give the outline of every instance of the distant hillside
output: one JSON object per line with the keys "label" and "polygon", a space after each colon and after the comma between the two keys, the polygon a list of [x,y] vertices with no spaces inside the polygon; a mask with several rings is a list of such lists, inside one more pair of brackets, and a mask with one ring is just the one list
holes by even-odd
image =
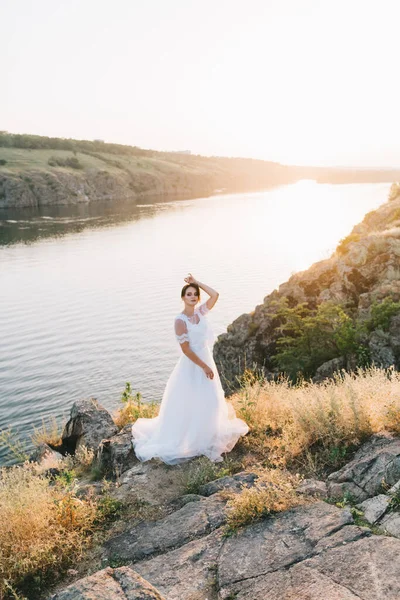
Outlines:
{"label": "distant hillside", "polygon": [[391,181],[400,179],[400,170],[391,172],[375,170],[369,171],[286,166],[275,162],[238,158],[208,157],[170,152],[157,152],[136,147],[95,141],[77,140],[0,132],[0,208],[74,204],[104,200],[131,200],[156,195],[180,195],[188,197],[199,195],[210,195],[219,191],[230,192],[255,191],[278,185],[293,183],[301,179],[308,178],[331,183],[381,181]]}

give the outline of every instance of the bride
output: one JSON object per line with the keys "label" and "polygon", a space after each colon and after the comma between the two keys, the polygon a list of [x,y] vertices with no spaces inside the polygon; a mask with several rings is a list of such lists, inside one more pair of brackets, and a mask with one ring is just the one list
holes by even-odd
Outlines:
{"label": "bride", "polygon": [[[167,382],[163,395],[158,416],[154,418],[138,418],[132,427],[132,442],[137,458],[143,462],[156,457],[168,464],[176,464],[196,456],[204,455],[214,462],[223,461],[222,454],[230,451],[241,436],[248,432],[249,428],[244,421],[236,417],[233,407],[226,401],[217,368],[212,356],[213,333],[208,322],[207,314],[214,306],[219,296],[218,292],[197,280],[190,274],[183,280],[188,283],[182,288],[181,295],[184,304],[182,312],[175,317],[174,327],[176,339],[180,345],[182,353]],[[196,306],[200,301],[200,288],[210,296],[202,305]]]}

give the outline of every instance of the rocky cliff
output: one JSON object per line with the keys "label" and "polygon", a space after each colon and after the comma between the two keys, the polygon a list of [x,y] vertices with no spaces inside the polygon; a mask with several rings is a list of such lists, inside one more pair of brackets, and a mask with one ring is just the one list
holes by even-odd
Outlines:
{"label": "rocky cliff", "polygon": [[[316,310],[321,304],[326,303],[343,306],[352,311],[353,317],[359,324],[370,319],[372,307],[390,297],[395,304],[400,300],[400,186],[393,183],[388,200],[378,209],[367,214],[362,222],[353,228],[352,233],[339,244],[334,254],[328,259],[314,264],[306,271],[297,273],[270,294],[249,314],[243,314],[227,327],[227,332],[219,336],[214,348],[214,357],[230,388],[238,386],[238,379],[247,367],[257,366],[268,375],[277,374],[279,370],[272,358],[278,352],[277,341],[282,335],[282,321],[276,318],[279,305],[285,298],[289,307],[300,306],[303,302],[309,310]],[[386,328],[377,326],[363,335],[364,350],[368,353],[369,361],[383,367],[394,366],[400,369],[400,313],[389,314]],[[358,364],[354,355],[345,357],[338,352],[330,361],[320,365],[315,375],[317,380],[332,373],[335,369],[343,367],[353,368]]]}

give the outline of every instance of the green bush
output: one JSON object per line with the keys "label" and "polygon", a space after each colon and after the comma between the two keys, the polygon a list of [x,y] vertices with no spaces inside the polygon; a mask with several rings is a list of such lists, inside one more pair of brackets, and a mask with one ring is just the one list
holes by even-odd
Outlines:
{"label": "green bush", "polygon": [[65,158],[53,156],[49,158],[48,163],[51,166],[55,166],[70,167],[76,169],[81,169],[84,167],[83,166],[75,156]]}
{"label": "green bush", "polygon": [[288,307],[288,302],[285,297],[280,303],[273,303],[279,308],[273,315],[280,323],[278,328],[282,335],[276,341],[277,352],[273,355],[272,360],[279,370],[287,374],[294,381],[303,377],[308,378],[314,375],[318,367],[325,362],[337,357],[355,355],[361,366],[366,366],[368,362],[368,352],[365,346],[365,329],[363,325],[355,320],[348,314],[343,306],[329,302],[323,302],[314,311],[308,308],[307,303],[303,303],[292,308]]}
{"label": "green bush", "polygon": [[392,297],[388,296],[381,303],[374,302],[371,307],[371,314],[369,319],[366,323],[368,331],[372,331],[376,329],[380,329],[387,332],[389,330],[391,318],[400,312],[400,302],[394,302]]}

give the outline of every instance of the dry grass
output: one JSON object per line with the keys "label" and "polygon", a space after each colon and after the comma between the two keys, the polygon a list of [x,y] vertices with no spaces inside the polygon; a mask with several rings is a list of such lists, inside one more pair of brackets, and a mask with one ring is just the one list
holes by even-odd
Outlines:
{"label": "dry grass", "polygon": [[348,450],[358,445],[373,433],[385,430],[400,433],[400,373],[392,369],[386,370],[373,367],[353,373],[340,373],[333,379],[320,384],[305,382],[293,386],[286,378],[276,382],[268,382],[258,378],[244,383],[240,391],[230,398],[238,414],[251,426],[251,432],[242,440],[251,450],[261,457],[267,458],[272,465],[279,466],[296,465],[296,469],[303,467],[305,472],[321,473],[326,469],[337,467],[346,457]]}
{"label": "dry grass", "polygon": [[62,445],[62,435],[66,420],[65,416],[62,423],[59,423],[53,414],[47,421],[43,417],[41,427],[37,428],[34,425],[33,429],[34,431],[31,437],[32,441],[35,446],[38,446],[43,443],[47,444],[52,447],[56,447]]}
{"label": "dry grass", "polygon": [[269,469],[258,472],[259,477],[253,487],[246,487],[238,494],[231,493],[230,498],[227,503],[227,518],[228,532],[236,531],[238,528],[271,514],[287,510],[304,502],[304,499],[297,495],[296,490],[300,482],[300,477],[296,475],[291,475],[288,471],[277,469]]}
{"label": "dry grass", "polygon": [[155,402],[143,402],[140,392],[134,393],[129,382],[127,383],[121,398],[122,406],[113,417],[114,421],[119,428],[121,428],[128,424],[134,423],[139,418],[153,418],[157,416],[159,412],[160,404]]}
{"label": "dry grass", "polygon": [[0,470],[0,599],[6,598],[6,590],[18,588],[35,587],[38,581],[43,582],[49,573],[54,574],[82,556],[89,539],[88,534],[92,531],[98,510],[96,501],[90,495],[83,499],[77,498],[72,490],[59,482],[51,486],[46,478],[37,474],[33,466],[26,463],[22,466]]}

